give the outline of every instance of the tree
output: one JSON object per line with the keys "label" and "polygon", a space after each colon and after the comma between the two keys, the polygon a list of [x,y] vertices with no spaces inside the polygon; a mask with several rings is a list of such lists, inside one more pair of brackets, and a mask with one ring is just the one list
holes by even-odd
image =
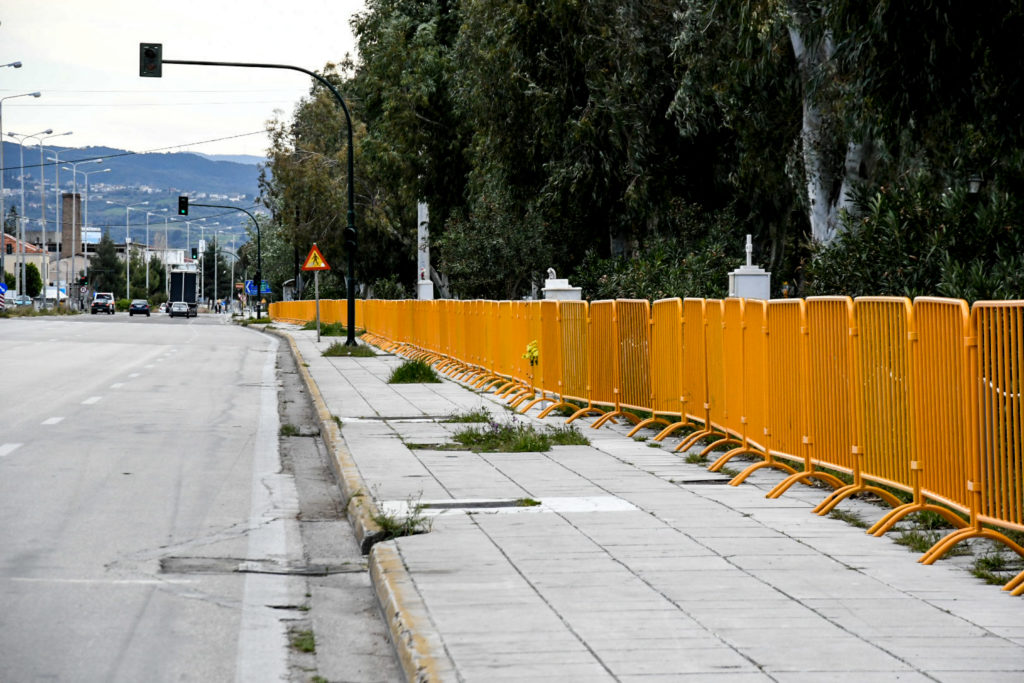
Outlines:
{"label": "tree", "polygon": [[104,233],[96,249],[96,256],[92,258],[89,268],[90,285],[94,291],[120,292],[125,290],[124,273],[124,263],[118,258],[115,245],[109,234]]}
{"label": "tree", "polygon": [[41,294],[43,290],[43,281],[38,268],[34,263],[27,263],[25,267],[25,274],[24,293],[31,297],[35,297]]}

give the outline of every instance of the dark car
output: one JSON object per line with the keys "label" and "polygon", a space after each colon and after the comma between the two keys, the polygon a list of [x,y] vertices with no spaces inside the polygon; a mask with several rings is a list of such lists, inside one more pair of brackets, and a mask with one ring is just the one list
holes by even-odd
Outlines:
{"label": "dark car", "polygon": [[188,304],[185,302],[172,302],[169,309],[169,316],[173,318],[174,317],[183,316],[187,318],[191,317]]}
{"label": "dark car", "polygon": [[149,317],[150,315],[150,307],[147,300],[136,299],[131,301],[129,308],[129,313],[130,317],[136,314],[143,314]]}

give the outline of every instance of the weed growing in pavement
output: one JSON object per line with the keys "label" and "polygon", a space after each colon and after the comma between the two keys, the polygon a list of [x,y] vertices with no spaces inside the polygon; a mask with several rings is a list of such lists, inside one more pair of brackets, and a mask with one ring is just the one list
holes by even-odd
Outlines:
{"label": "weed growing in pavement", "polygon": [[640,435],[632,437],[634,438],[632,439],[636,442],[642,443],[647,441],[649,437],[645,436],[641,436]]}
{"label": "weed growing in pavement", "polygon": [[552,445],[589,445],[589,440],[574,427],[566,426],[554,429],[540,430],[531,425],[518,422],[514,417],[509,421],[502,423],[491,420],[486,427],[473,427],[460,430],[453,435],[454,440],[476,452],[542,452],[550,450]]}
{"label": "weed growing in pavement", "polygon": [[445,423],[486,423],[491,421],[491,416],[485,408],[481,407],[473,410],[460,413],[454,413],[444,420]]}
{"label": "weed growing in pavement", "polygon": [[314,634],[310,629],[293,633],[291,640],[291,646],[297,650],[307,653],[312,653],[316,651]]}
{"label": "weed growing in pavement", "polygon": [[1020,571],[1020,558],[1015,553],[1012,557],[1018,561],[1011,562],[1001,548],[993,547],[985,554],[976,558],[971,569],[971,574],[989,584],[1000,585],[1004,584]]}
{"label": "weed growing in pavement", "polygon": [[870,525],[857,513],[838,509],[833,509],[829,514],[829,518],[837,519],[857,528],[867,529]]}
{"label": "weed growing in pavement", "polygon": [[430,365],[420,360],[409,360],[404,362],[393,370],[387,381],[391,384],[412,383],[440,383],[441,379]]}
{"label": "weed growing in pavement", "polygon": [[515,505],[518,507],[530,507],[542,505],[540,501],[528,497],[526,498],[520,498],[515,501]]}
{"label": "weed growing in pavement", "polygon": [[295,426],[289,423],[286,423],[281,425],[279,432],[280,432],[280,436],[291,437],[299,435],[299,429]]}
{"label": "weed growing in pavement", "polygon": [[343,424],[341,418],[336,415],[331,415],[332,420],[333,420],[340,430]]}
{"label": "weed growing in pavement", "polygon": [[328,357],[353,356],[354,357],[372,357],[376,355],[374,351],[365,345],[348,346],[338,342],[333,342],[321,355]]}
{"label": "weed growing in pavement", "polygon": [[411,498],[407,502],[407,514],[402,515],[392,512],[377,511],[371,515],[372,520],[380,527],[383,533],[379,540],[383,541],[395,538],[426,533],[432,529],[432,520],[423,515],[424,506],[420,504],[418,498],[415,503]]}
{"label": "weed growing in pavement", "polygon": [[[325,323],[321,322],[320,329],[321,336],[347,336],[348,332],[347,328],[342,323],[338,322]],[[301,329],[309,331],[316,330],[316,320],[305,323]],[[357,330],[354,336],[360,336],[364,334],[365,330]]]}
{"label": "weed growing in pavement", "polygon": [[651,441],[647,443],[647,447],[652,448],[658,449],[661,448],[661,442]]}
{"label": "weed growing in pavement", "polygon": [[700,453],[689,453],[685,459],[685,462],[691,464],[706,464],[706,459],[698,454]]}

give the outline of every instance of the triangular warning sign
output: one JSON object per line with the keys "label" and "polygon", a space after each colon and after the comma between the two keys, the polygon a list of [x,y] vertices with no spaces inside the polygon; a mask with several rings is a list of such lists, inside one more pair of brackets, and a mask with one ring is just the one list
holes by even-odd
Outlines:
{"label": "triangular warning sign", "polygon": [[302,267],[302,270],[307,271],[321,271],[330,270],[330,268],[316,244],[314,243]]}

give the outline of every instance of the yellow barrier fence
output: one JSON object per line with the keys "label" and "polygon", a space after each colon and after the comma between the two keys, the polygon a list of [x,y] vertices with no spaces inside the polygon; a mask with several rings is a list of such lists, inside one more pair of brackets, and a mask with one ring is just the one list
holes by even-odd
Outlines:
{"label": "yellow barrier fence", "polygon": [[[567,421],[597,413],[594,428],[620,417],[639,422],[635,412],[650,411],[641,428],[676,420],[654,437],[660,441],[681,428],[695,428],[676,449],[686,449],[705,437],[737,445],[711,465],[716,469],[741,452],[761,458],[730,481],[736,486],[757,469],[773,466],[787,474],[767,495],[774,499],[799,482],[822,481],[835,488],[814,510],[823,515],[852,494],[871,492],[895,507],[868,531],[879,536],[908,514],[929,509],[961,528],[942,539],[920,559],[932,564],[961,541],[978,537],[1000,542],[1024,557],[1024,548],[1001,530],[1024,530],[1024,302],[978,302],[971,308],[958,299],[886,297],[813,297],[806,300],[753,301],[685,299],[583,302],[397,301],[357,302],[357,319],[368,327],[365,338],[407,355],[425,357],[452,376],[497,393],[527,410],[547,401],[540,417],[557,408],[579,408]],[[274,319],[302,322],[314,316],[312,301],[272,303],[269,310]],[[321,301],[321,321],[346,321],[345,301]],[[1004,587],[1014,595],[1024,594],[1023,573]],[[538,363],[532,366],[524,354],[531,341],[538,345]],[[902,503],[889,489],[910,493],[910,502]]]}

